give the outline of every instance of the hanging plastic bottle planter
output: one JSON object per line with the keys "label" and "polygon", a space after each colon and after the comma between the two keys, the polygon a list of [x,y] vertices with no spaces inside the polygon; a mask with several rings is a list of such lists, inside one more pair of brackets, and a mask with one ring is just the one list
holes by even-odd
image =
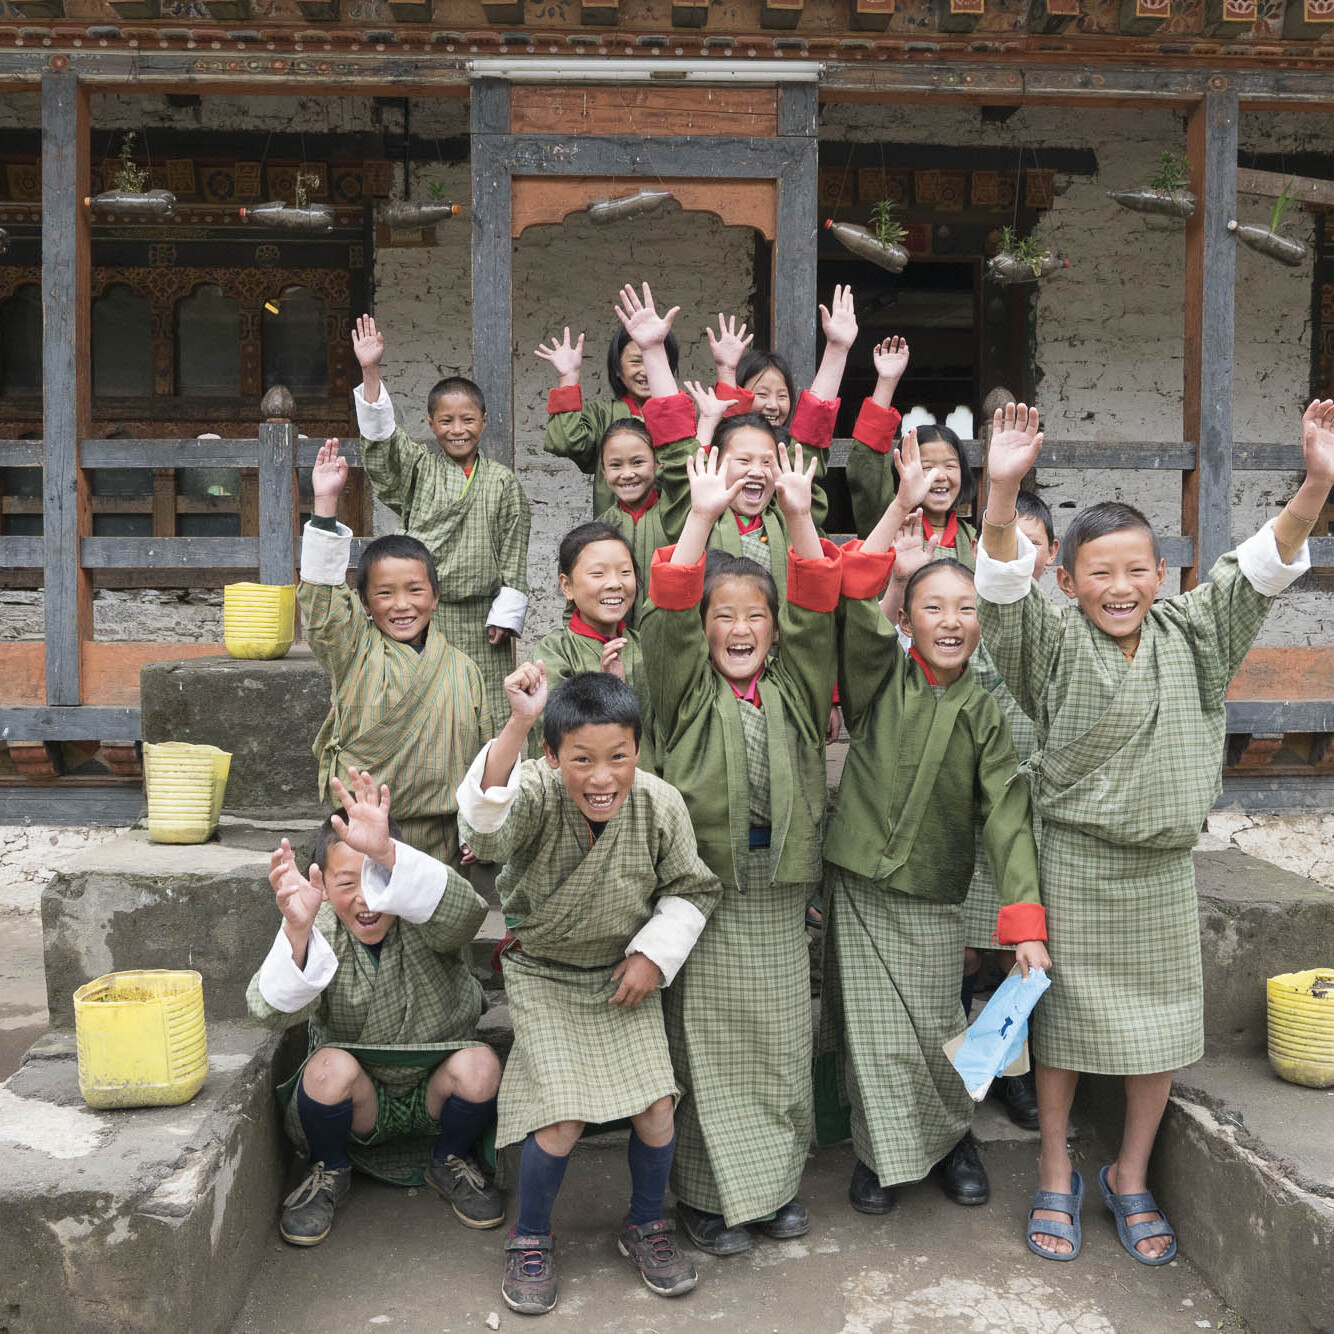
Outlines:
{"label": "hanging plastic bottle planter", "polygon": [[901,242],[907,237],[901,225],[890,220],[890,229],[878,228],[879,234],[861,225],[827,219],[825,226],[842,245],[854,254],[893,273],[901,273],[908,263],[909,253]]}
{"label": "hanging plastic bottle planter", "polygon": [[1308,249],[1304,243],[1281,234],[1286,218],[1292,207],[1293,201],[1289,188],[1285,188],[1275,201],[1271,211],[1268,225],[1242,224],[1234,220],[1229,221],[1228,228],[1240,241],[1259,253],[1290,266],[1300,266],[1307,257]]}
{"label": "hanging plastic bottle planter", "polygon": [[1195,195],[1186,188],[1188,177],[1188,166],[1186,157],[1165,149],[1160,158],[1159,170],[1146,186],[1128,190],[1108,191],[1108,197],[1129,210],[1145,214],[1184,220],[1193,215],[1196,203]]}
{"label": "hanging plastic bottle planter", "polygon": [[669,190],[653,190],[645,188],[632,194],[615,198],[594,200],[587,208],[589,219],[594,224],[603,225],[636,217],[657,211],[664,204],[675,196]]}
{"label": "hanging plastic bottle planter", "polygon": [[135,162],[132,156],[134,136],[131,132],[124,134],[117,163],[107,171],[108,178],[114,176],[115,186],[85,200],[85,205],[97,211],[136,221],[159,221],[169,219],[174,215],[176,200],[173,193],[164,189],[145,189],[149,181],[149,172]]}
{"label": "hanging plastic bottle planter", "polygon": [[284,230],[314,232],[333,230],[334,210],[327,204],[312,204],[307,201],[310,187],[319,184],[319,175],[298,170],[294,182],[294,204],[289,205],[284,200],[274,200],[252,207],[243,207],[238,211],[242,220],[249,220],[265,226]]}
{"label": "hanging plastic bottle planter", "polygon": [[431,227],[462,213],[458,204],[432,201],[424,202],[400,201],[382,205],[378,214],[379,221],[392,228],[406,229]]}
{"label": "hanging plastic bottle planter", "polygon": [[987,261],[986,278],[1001,285],[1018,285],[1037,282],[1070,267],[1068,259],[1043,246],[1031,236],[1018,239],[1008,225],[1001,232],[998,253]]}

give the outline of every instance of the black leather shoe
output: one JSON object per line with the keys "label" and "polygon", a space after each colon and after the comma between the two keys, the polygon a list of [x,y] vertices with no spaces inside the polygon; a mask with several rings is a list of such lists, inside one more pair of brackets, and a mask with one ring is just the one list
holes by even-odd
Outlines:
{"label": "black leather shoe", "polygon": [[753,1247],[753,1238],[745,1226],[727,1227],[722,1216],[696,1209],[678,1200],[676,1206],[677,1219],[689,1240],[698,1249],[714,1256],[729,1256],[743,1252]]}
{"label": "black leather shoe", "polygon": [[992,1087],[1004,1107],[1011,1122],[1018,1127],[1027,1130],[1037,1130],[1039,1126],[1038,1106],[1034,1078],[1031,1072],[1021,1076],[1001,1076],[995,1080]]}
{"label": "black leather shoe", "polygon": [[893,1187],[885,1187],[880,1184],[877,1174],[858,1158],[854,1167],[848,1191],[849,1202],[856,1211],[872,1215],[882,1215],[891,1211],[896,1201],[896,1195]]}
{"label": "black leather shoe", "polygon": [[937,1166],[942,1176],[942,1186],[947,1197],[957,1204],[967,1206],[986,1204],[990,1194],[989,1182],[971,1132],[965,1135]]}
{"label": "black leather shoe", "polygon": [[804,1235],[810,1230],[810,1221],[808,1211],[800,1202],[794,1199],[777,1210],[772,1218],[757,1221],[750,1225],[765,1236],[777,1240],[793,1239]]}

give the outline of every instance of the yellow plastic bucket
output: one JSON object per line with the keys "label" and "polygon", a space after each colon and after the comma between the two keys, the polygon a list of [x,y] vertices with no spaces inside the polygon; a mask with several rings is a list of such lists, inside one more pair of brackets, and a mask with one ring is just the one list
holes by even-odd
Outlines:
{"label": "yellow plastic bucket", "polygon": [[243,659],[276,659],[285,655],[294,641],[295,586],[239,582],[224,586],[224,641],[230,656]]}
{"label": "yellow plastic bucket", "polygon": [[96,1109],[179,1105],[196,1096],[207,1076],[208,1062],[201,975],[194,970],[140,970],[107,974],[79,987],[73,995],[76,1030],[79,1089],[86,1102]]}
{"label": "yellow plastic bucket", "polygon": [[1266,986],[1269,1036],[1268,1047],[1271,1068],[1285,1080],[1308,1087],[1323,1088],[1334,1086],[1334,968],[1322,968],[1280,975],[1268,979]]}
{"label": "yellow plastic bucket", "polygon": [[174,742],[146,743],[142,747],[149,836],[154,842],[183,844],[207,842],[218,824],[229,772],[231,754],[213,746]]}

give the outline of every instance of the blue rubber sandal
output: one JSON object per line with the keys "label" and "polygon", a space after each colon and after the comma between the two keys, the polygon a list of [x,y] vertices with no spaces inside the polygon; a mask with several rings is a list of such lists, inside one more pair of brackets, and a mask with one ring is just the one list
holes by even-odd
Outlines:
{"label": "blue rubber sandal", "polygon": [[[1110,1164],[1100,1169],[1099,1184],[1105,1203],[1114,1216],[1119,1239],[1124,1249],[1139,1263],[1155,1267],[1167,1264],[1175,1258],[1177,1253],[1176,1235],[1165,1214],[1151,1193],[1113,1194],[1108,1182]],[[1167,1250],[1160,1256],[1150,1258],[1137,1250],[1137,1242],[1156,1236],[1169,1236],[1173,1239]],[[1129,1224],[1126,1220],[1128,1216],[1137,1213],[1158,1213],[1158,1219]]]}
{"label": "blue rubber sandal", "polygon": [[[1085,1191],[1083,1181],[1078,1171],[1072,1168],[1071,1173],[1072,1194],[1038,1190],[1034,1193],[1033,1204],[1028,1217],[1027,1242],[1029,1249],[1042,1258],[1055,1261],[1068,1262],[1077,1258],[1082,1248],[1082,1230],[1080,1216]],[[1063,1239],[1071,1243],[1072,1251],[1068,1253],[1053,1252],[1038,1245],[1034,1239],[1037,1234]],[[1072,1220],[1069,1224],[1058,1220],[1037,1219],[1033,1215],[1039,1208],[1068,1214]]]}

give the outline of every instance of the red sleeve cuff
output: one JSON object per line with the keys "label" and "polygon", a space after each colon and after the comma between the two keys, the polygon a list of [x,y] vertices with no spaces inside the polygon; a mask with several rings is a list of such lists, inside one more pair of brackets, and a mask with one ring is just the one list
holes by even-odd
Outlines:
{"label": "red sleeve cuff", "polygon": [[754,410],[754,396],[752,392],[740,386],[719,382],[714,385],[713,392],[718,399],[731,404],[725,411],[724,416],[733,416],[748,413]]}
{"label": "red sleeve cuff", "polygon": [[582,391],[579,385],[572,386],[559,386],[551,389],[548,394],[547,409],[549,415],[582,411]]}
{"label": "red sleeve cuff", "polygon": [[643,409],[644,420],[649,430],[654,449],[679,441],[692,438],[696,435],[696,415],[692,400],[683,391],[669,397],[651,398],[645,402]]}
{"label": "red sleeve cuff", "polygon": [[813,612],[831,612],[837,609],[841,583],[841,553],[839,547],[827,539],[821,539],[822,557],[815,559],[800,557],[789,547],[787,563],[787,600],[794,605]]}
{"label": "red sleeve cuff", "polygon": [[887,453],[891,450],[895,436],[901,423],[901,414],[894,407],[884,408],[868,397],[863,403],[853,430],[853,437],[878,453]]}
{"label": "red sleeve cuff", "polygon": [[655,550],[651,562],[649,596],[654,605],[665,610],[682,611],[697,607],[702,599],[704,579],[705,561],[703,556],[695,565],[672,565],[671,560],[675,549],[673,545]]}
{"label": "red sleeve cuff", "polygon": [[1045,909],[1042,905],[1033,903],[1018,903],[1000,907],[996,939],[1001,946],[1009,946],[1031,941],[1047,941],[1047,933]]}
{"label": "red sleeve cuff", "polygon": [[790,425],[790,434],[792,439],[806,446],[824,450],[830,447],[841,399],[822,400],[815,397],[808,391],[801,391]]}
{"label": "red sleeve cuff", "polygon": [[896,553],[892,550],[882,553],[867,553],[862,550],[863,543],[861,539],[852,539],[841,547],[842,557],[841,594],[846,598],[857,599],[882,596],[893,568]]}

